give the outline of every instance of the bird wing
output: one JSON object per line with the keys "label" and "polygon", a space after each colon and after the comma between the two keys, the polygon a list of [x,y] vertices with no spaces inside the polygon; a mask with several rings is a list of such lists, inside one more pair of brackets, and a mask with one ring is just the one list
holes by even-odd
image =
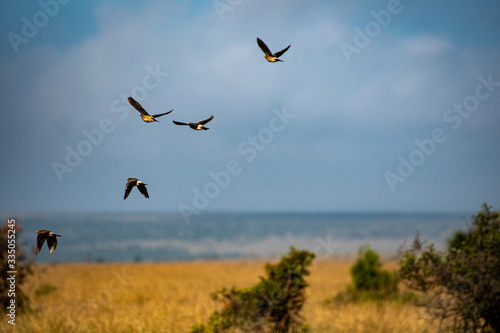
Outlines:
{"label": "bird wing", "polygon": [[144,186],[147,185],[143,183],[139,183],[137,186],[139,190],[144,196],[144,197],[149,198],[148,191],[147,193],[147,188]]}
{"label": "bird wing", "polygon": [[290,47],[292,45],[289,45],[289,46],[282,50],[274,54],[274,56],[278,58],[279,57],[285,53]]}
{"label": "bird wing", "polygon": [[143,107],[135,100],[131,97],[128,97],[128,100],[131,105],[138,111],[142,114],[145,115],[149,115]]}
{"label": "bird wing", "polygon": [[173,121],[174,124],[179,125],[187,125],[189,124],[181,122],[175,121]]}
{"label": "bird wing", "polygon": [[266,54],[270,56],[272,56],[272,53],[267,46],[261,39],[257,38],[257,42],[262,51]]}
{"label": "bird wing", "polygon": [[199,124],[203,125],[207,123],[213,119],[215,117],[212,115],[211,114],[210,118],[204,120],[199,122]]}
{"label": "bird wing", "polygon": [[154,115],[153,114],[153,118],[158,117],[162,117],[160,116],[166,115],[172,112],[173,110],[173,109],[168,112],[160,114]]}
{"label": "bird wing", "polygon": [[128,197],[131,191],[136,184],[137,179],[133,178],[130,178],[126,185],[124,197],[124,200]]}
{"label": "bird wing", "polygon": [[39,233],[37,236],[37,246],[35,252],[35,254],[38,254],[40,252],[43,245],[48,236],[48,233]]}
{"label": "bird wing", "polygon": [[49,250],[50,253],[52,253],[54,252],[58,244],[57,239],[55,235],[47,238],[47,243]]}

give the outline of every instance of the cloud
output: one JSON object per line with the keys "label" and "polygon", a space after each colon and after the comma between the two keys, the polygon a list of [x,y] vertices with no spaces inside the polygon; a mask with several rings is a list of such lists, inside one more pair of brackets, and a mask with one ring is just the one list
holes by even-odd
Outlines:
{"label": "cloud", "polygon": [[408,54],[416,58],[424,56],[438,56],[451,49],[452,47],[451,43],[445,38],[425,34],[425,35],[414,37],[403,42],[403,46],[407,54]]}
{"label": "cloud", "polygon": [[[193,189],[209,180],[209,172],[222,169],[230,159],[244,160],[237,150],[239,144],[266,127],[274,109],[286,107],[298,117],[246,167],[238,178],[211,203],[209,209],[274,209],[329,209],[335,200],[335,207],[392,209],[395,205],[383,179],[383,171],[397,163],[398,154],[409,153],[415,139],[426,137],[436,126],[443,126],[443,112],[454,103],[461,102],[475,87],[478,75],[492,74],[498,79],[498,46],[489,45],[476,49],[455,43],[453,32],[440,31],[438,35],[421,27],[408,26],[404,19],[414,14],[409,10],[402,13],[348,64],[338,44],[352,39],[352,29],[369,16],[371,8],[352,5],[341,8],[334,3],[322,3],[316,6],[279,2],[268,4],[243,2],[221,20],[212,6],[191,7],[187,5],[150,1],[139,6],[115,3],[97,4],[92,19],[97,27],[61,49],[48,44],[29,44],[21,56],[6,59],[2,87],[6,97],[1,106],[15,111],[2,126],[2,151],[8,160],[15,160],[23,172],[12,165],[3,167],[14,176],[6,181],[12,197],[0,196],[7,203],[22,210],[25,199],[33,203],[32,209],[132,210],[141,209],[176,210],[179,203],[191,200]],[[60,184],[51,167],[53,161],[64,163],[68,146],[75,148],[85,137],[82,131],[97,128],[102,119],[111,119],[114,129]],[[487,128],[494,134],[497,129],[497,94],[482,106],[440,153],[454,155],[461,151],[471,131]],[[157,66],[169,74],[140,102],[153,114],[175,109],[172,114],[161,118],[159,124],[144,124],[124,98],[142,86],[148,70]],[[148,179],[153,194],[148,202],[109,201],[111,197],[121,198],[124,179],[130,176]],[[432,177],[433,170],[446,170],[447,164],[436,156],[422,167],[421,192],[432,182],[443,181],[443,186],[457,186],[454,179]],[[267,63],[255,41],[258,35],[274,50],[293,44],[279,65]],[[198,133],[174,126],[170,120],[195,121],[206,118],[211,114],[216,115],[209,131]],[[407,194],[401,204],[418,209],[440,209],[439,205],[420,203]],[[496,135],[492,134],[468,149],[492,149]],[[53,188],[28,188],[28,184],[42,184],[53,181]],[[445,207],[453,209],[464,205],[450,202]],[[74,15],[68,7],[58,15]],[[7,136],[19,144],[7,145]],[[368,204],[373,197],[378,197],[377,204]],[[456,163],[467,165],[470,161],[462,160]]]}

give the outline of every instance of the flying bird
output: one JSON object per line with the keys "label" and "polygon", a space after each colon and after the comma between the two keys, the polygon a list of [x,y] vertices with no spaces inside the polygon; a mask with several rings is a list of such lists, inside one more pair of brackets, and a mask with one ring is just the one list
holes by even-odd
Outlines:
{"label": "flying bird", "polygon": [[40,251],[46,239],[50,254],[54,252],[57,246],[58,242],[56,237],[61,237],[61,235],[56,234],[48,230],[36,230],[37,235],[37,245],[36,249],[35,254],[38,254]]}
{"label": "flying bird", "polygon": [[128,100],[131,105],[138,111],[139,111],[141,115],[140,115],[144,122],[150,123],[151,122],[160,122],[155,119],[156,118],[157,118],[170,113],[174,110],[173,109],[168,112],[160,114],[154,115],[149,115],[147,111],[142,107],[140,103],[139,103],[131,97],[128,97]]}
{"label": "flying bird", "polygon": [[273,54],[267,46],[261,39],[257,38],[257,42],[262,51],[265,53],[264,58],[269,62],[284,62],[278,58],[282,55],[289,49],[291,45],[280,51]]}
{"label": "flying bird", "polygon": [[138,190],[142,193],[145,198],[149,198],[149,196],[145,185],[146,185],[136,178],[127,178],[127,182],[125,190],[124,199],[122,200],[125,200],[129,195],[134,186],[137,186]]}
{"label": "flying bird", "polygon": [[208,130],[209,128],[202,126],[204,125],[213,119],[214,117],[212,114],[209,118],[199,122],[195,123],[184,123],[176,121],[173,121],[174,124],[179,125],[186,125],[195,130]]}

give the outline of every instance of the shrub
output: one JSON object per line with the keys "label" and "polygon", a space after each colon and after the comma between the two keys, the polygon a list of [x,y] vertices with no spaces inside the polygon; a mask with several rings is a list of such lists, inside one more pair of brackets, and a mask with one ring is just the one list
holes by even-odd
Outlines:
{"label": "shrub", "polygon": [[382,269],[382,264],[380,261],[378,253],[374,251],[368,246],[365,246],[360,249],[360,257],[351,269],[351,273],[355,289],[359,291],[372,291],[387,295],[397,292],[398,283],[397,274],[389,272]]}
{"label": "shrub", "polygon": [[198,324],[191,328],[191,333],[216,332],[232,332],[236,331],[243,332],[271,332],[282,333],[307,332],[307,327],[304,323],[300,313],[306,299],[305,290],[308,285],[304,278],[310,274],[308,268],[316,255],[307,251],[299,251],[292,247],[287,256],[282,257],[279,263],[273,265],[265,264],[266,277],[260,277],[261,281],[252,287],[238,290],[234,288],[229,290],[224,288],[211,294],[212,298],[221,302],[223,306],[222,311],[215,311],[210,317],[208,325]]}
{"label": "shrub", "polygon": [[481,211],[471,218],[471,225],[468,232],[456,232],[448,242],[448,249],[444,252],[437,251],[431,243],[424,251],[417,235],[412,247],[406,251],[404,257],[400,262],[400,271],[402,276],[409,284],[413,288],[427,293],[431,300],[427,306],[429,311],[436,317],[441,320],[441,325],[446,324],[456,331],[487,332],[500,332],[500,212],[484,204]]}
{"label": "shrub", "polygon": [[398,287],[399,279],[396,272],[390,272],[382,269],[382,265],[378,253],[373,250],[367,244],[359,249],[359,256],[356,262],[351,268],[351,275],[353,280],[352,284],[347,286],[347,291],[338,293],[333,299],[338,302],[346,302],[370,300],[380,301],[387,299],[396,299],[398,296]]}

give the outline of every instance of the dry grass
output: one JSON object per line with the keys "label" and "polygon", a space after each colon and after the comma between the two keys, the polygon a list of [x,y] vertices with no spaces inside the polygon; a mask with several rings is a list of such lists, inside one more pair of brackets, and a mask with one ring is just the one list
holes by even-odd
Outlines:
{"label": "dry grass", "polygon": [[[222,287],[248,287],[258,282],[266,261],[253,260],[249,261],[229,261],[165,263],[97,264],[69,264],[50,266],[40,266],[26,288],[32,300],[33,312],[19,315],[16,321],[16,332],[189,332],[189,328],[197,322],[205,322],[216,307],[209,294]],[[313,333],[350,332],[433,332],[437,330],[426,321],[424,312],[412,305],[384,304],[367,303],[343,305],[325,304],[325,300],[344,288],[350,281],[349,270],[353,261],[316,261],[313,265],[309,279],[308,298],[303,314]],[[43,284],[57,286],[56,290],[43,291]],[[0,325],[0,332],[8,326],[5,319]]]}

